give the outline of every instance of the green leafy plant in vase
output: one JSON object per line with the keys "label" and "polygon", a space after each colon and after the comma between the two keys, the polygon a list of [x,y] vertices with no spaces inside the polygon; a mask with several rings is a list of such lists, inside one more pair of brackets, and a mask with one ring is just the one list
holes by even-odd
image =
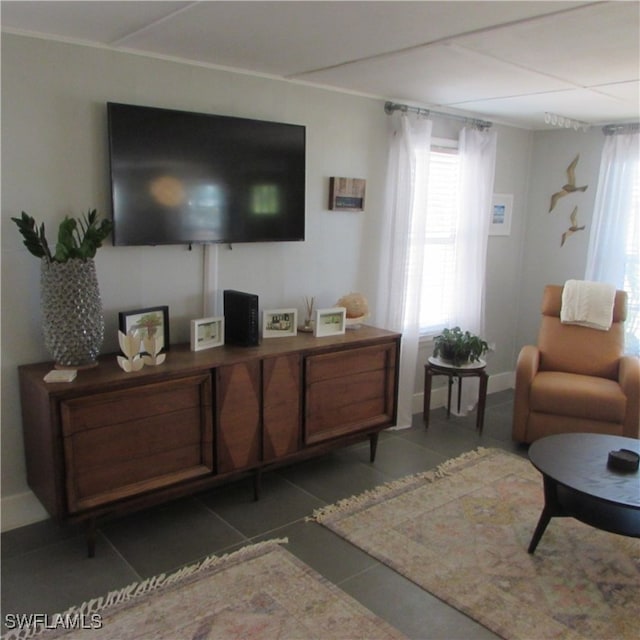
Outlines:
{"label": "green leafy plant in vase", "polygon": [[54,358],[56,368],[84,368],[95,366],[104,337],[104,321],[94,260],[97,250],[112,230],[112,221],[104,219],[98,222],[98,212],[94,209],[76,219],[66,216],[59,226],[55,250],[51,250],[47,237],[44,223],[38,225],[34,218],[22,211],[21,217],[12,218],[22,235],[24,244],[30,253],[41,260],[41,295],[45,346]]}
{"label": "green leafy plant in vase", "polygon": [[455,366],[460,366],[464,364],[476,362],[488,351],[489,347],[488,343],[478,336],[473,334],[468,331],[463,331],[457,326],[453,328],[445,328],[442,333],[434,338],[434,348],[433,355],[453,364]]}
{"label": "green leafy plant in vase", "polygon": [[32,255],[50,262],[56,262],[63,263],[73,259],[87,260],[95,257],[97,250],[112,231],[113,225],[110,220],[104,219],[98,224],[98,212],[94,209],[77,219],[66,216],[59,226],[55,253],[51,252],[46,236],[44,222],[39,227],[34,219],[23,211],[20,218],[12,217],[23,237],[24,244]]}

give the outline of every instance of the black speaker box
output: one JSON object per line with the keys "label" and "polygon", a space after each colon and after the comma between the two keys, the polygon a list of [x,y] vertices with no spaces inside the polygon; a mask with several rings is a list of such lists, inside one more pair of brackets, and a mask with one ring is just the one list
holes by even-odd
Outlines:
{"label": "black speaker box", "polygon": [[224,290],[223,295],[225,326],[225,344],[244,346],[259,346],[259,328],[258,295],[232,290]]}

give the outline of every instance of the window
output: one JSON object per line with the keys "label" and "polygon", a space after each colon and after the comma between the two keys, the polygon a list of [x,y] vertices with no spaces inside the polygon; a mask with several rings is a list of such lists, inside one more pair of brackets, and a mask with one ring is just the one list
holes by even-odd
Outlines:
{"label": "window", "polygon": [[437,333],[450,323],[453,309],[453,285],[456,244],[458,202],[459,196],[459,156],[456,149],[438,147],[431,150],[429,165],[428,198],[425,238],[424,265],[420,315],[420,331],[422,335]]}
{"label": "window", "polygon": [[635,169],[635,179],[633,183],[631,201],[631,214],[628,219],[627,238],[625,250],[625,273],[623,289],[628,292],[628,313],[625,325],[625,352],[640,356],[640,169],[636,162]]}
{"label": "window", "polygon": [[640,356],[640,133],[637,125],[621,125],[621,127],[604,127],[605,141],[602,151],[600,170],[589,241],[585,274],[585,279],[611,283],[628,293],[628,311],[625,323],[625,353]]}

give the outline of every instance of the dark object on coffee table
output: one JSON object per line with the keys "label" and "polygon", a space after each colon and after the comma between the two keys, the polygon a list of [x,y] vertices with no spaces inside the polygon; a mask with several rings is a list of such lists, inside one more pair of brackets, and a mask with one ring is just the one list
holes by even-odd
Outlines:
{"label": "dark object on coffee table", "polygon": [[611,469],[624,472],[633,472],[638,471],[639,467],[640,456],[636,453],[627,449],[621,449],[616,451],[611,451],[608,456],[608,461],[607,466]]}

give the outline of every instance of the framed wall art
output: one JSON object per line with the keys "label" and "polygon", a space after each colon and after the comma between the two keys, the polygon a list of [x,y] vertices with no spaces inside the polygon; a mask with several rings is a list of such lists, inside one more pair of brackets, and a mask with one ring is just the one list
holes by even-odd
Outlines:
{"label": "framed wall art", "polygon": [[510,235],[511,222],[513,205],[513,194],[494,194],[492,199],[491,218],[490,220],[489,235],[500,236],[506,236]]}
{"label": "framed wall art", "polygon": [[329,209],[337,211],[348,211],[357,212],[364,211],[366,184],[366,180],[356,178],[330,177],[329,200]]}
{"label": "framed wall art", "polygon": [[297,309],[279,309],[275,310],[263,310],[262,337],[265,338],[297,336]]}
{"label": "framed wall art", "polygon": [[192,351],[197,351],[217,347],[224,345],[224,317],[210,317],[206,318],[191,320],[190,327],[190,347]]}
{"label": "framed wall art", "polygon": [[168,306],[160,306],[121,312],[119,312],[119,329],[125,334],[131,331],[136,335],[140,337],[142,341],[146,338],[156,338],[156,344],[160,350],[168,351],[169,347],[169,315]]}
{"label": "framed wall art", "polygon": [[344,334],[346,327],[346,308],[342,307],[332,307],[334,308],[320,309],[316,311],[316,315],[314,329],[314,336],[319,337]]}

